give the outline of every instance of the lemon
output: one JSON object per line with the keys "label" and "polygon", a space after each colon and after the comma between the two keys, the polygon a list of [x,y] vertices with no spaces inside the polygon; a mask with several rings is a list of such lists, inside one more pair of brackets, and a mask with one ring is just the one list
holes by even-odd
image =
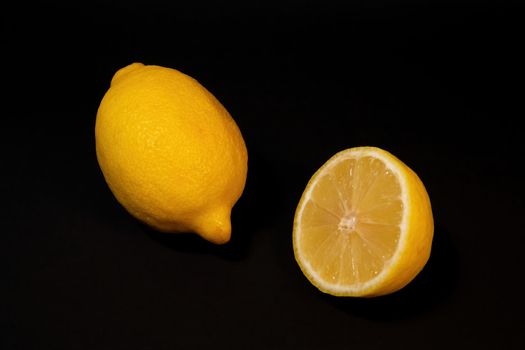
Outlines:
{"label": "lemon", "polygon": [[247,174],[247,151],[241,132],[232,117],[216,98],[194,79],[174,69],[138,63],[134,63],[116,72],[98,110],[95,130],[97,159],[106,181],[117,200],[135,217],[159,231],[168,232],[194,232],[214,243],[221,244],[229,241],[231,234],[230,214],[232,208],[243,192]]}
{"label": "lemon", "polygon": [[379,148],[367,147],[357,147],[340,152],[327,161],[311,178],[301,198],[296,211],[293,232],[293,243],[295,258],[306,277],[323,292],[338,296],[357,296],[368,297],[388,294],[403,288],[421,271],[430,256],[434,227],[430,200],[424,185],[415,173],[395,156]]}

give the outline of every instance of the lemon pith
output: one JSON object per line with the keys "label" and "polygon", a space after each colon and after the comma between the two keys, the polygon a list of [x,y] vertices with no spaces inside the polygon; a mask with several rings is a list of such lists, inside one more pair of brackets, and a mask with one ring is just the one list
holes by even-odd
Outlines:
{"label": "lemon pith", "polygon": [[116,72],[98,110],[95,129],[97,158],[105,179],[118,201],[135,217],[158,230],[166,232],[195,232],[213,243],[225,243],[231,238],[230,212],[243,191],[247,173],[247,150],[240,131],[234,120],[218,100],[194,79],[174,69],[157,66],[146,66],[140,63],[134,63]]}
{"label": "lemon pith", "polygon": [[433,233],[433,222],[430,200],[422,182],[412,170],[390,153],[375,147],[357,147],[340,152],[327,161],[311,178],[298,205],[294,221],[293,237],[294,253],[299,266],[311,283],[326,293],[343,296],[376,296],[391,293],[405,286],[418,274],[429,258]]}

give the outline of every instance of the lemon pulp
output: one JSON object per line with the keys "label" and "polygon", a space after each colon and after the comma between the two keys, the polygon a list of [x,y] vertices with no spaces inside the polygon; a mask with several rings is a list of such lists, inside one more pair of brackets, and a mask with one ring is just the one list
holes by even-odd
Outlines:
{"label": "lemon pulp", "polygon": [[[299,264],[312,283],[328,293],[339,295],[363,295],[386,294],[400,288],[410,281],[424,265],[430,252],[433,225],[428,196],[418,176],[391,154],[376,148],[361,147],[342,152],[331,159],[312,177],[297,208],[294,229],[294,251]],[[409,274],[399,272],[399,281],[392,283],[398,268],[406,264],[413,266]],[[413,224],[414,215],[427,223],[422,230]],[[425,208],[420,216],[418,208]],[[418,196],[424,192],[425,196]]]}

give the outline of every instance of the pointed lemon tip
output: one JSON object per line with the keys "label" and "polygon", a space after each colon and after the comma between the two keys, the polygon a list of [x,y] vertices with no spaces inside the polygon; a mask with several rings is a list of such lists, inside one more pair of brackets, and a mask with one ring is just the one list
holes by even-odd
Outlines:
{"label": "pointed lemon tip", "polygon": [[121,80],[123,76],[127,75],[127,74],[140,68],[144,67],[144,64],[137,62],[130,64],[118,70],[114,75],[111,81],[112,86],[116,83]]}
{"label": "pointed lemon tip", "polygon": [[230,241],[231,235],[231,231],[230,210],[219,210],[201,216],[196,226],[195,230],[200,236],[209,241],[215,244],[224,244]]}

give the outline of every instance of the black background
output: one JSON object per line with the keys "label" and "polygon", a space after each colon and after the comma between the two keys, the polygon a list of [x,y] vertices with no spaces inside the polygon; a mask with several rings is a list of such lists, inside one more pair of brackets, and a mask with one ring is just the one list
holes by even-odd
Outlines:
{"label": "black background", "polygon": [[[494,348],[525,349],[525,304],[523,300],[524,237],[523,135],[517,124],[523,116],[524,13],[517,3],[490,1],[325,1],[285,1],[277,2],[151,2],[140,4],[118,1],[66,5],[51,1],[41,4],[22,3],[1,9],[2,121],[0,186],[2,198],[0,340],[1,349],[179,349],[197,348],[260,349]],[[115,70],[135,61],[176,68],[198,79],[227,107],[242,131],[249,150],[249,174],[245,192],[233,211],[233,239],[226,246],[214,246],[192,235],[161,235],[139,224],[117,203],[104,182],[95,157],[94,125],[97,108]],[[321,293],[308,283],[294,261],[291,240],[293,213],[305,185],[312,173],[337,151],[359,145],[380,146],[395,154],[419,174],[430,193],[436,224],[432,256],[422,273],[404,290],[389,296],[373,299],[334,298]]]}

